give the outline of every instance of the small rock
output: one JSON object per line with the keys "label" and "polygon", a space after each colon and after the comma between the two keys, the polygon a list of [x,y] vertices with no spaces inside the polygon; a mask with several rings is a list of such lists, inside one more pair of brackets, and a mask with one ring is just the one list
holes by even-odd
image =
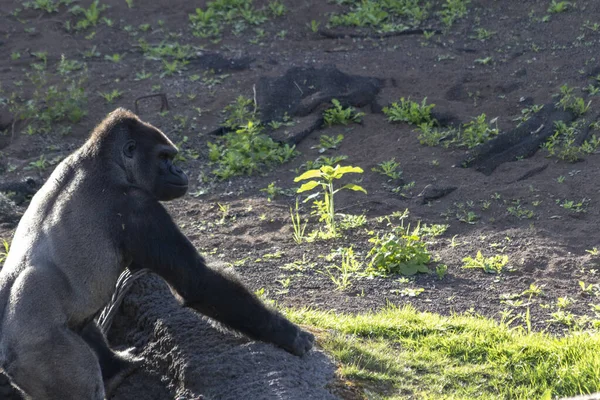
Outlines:
{"label": "small rock", "polygon": [[441,187],[435,186],[432,184],[427,185],[417,197],[423,205],[424,204],[430,201],[438,199],[447,195],[448,195],[458,188],[454,186]]}

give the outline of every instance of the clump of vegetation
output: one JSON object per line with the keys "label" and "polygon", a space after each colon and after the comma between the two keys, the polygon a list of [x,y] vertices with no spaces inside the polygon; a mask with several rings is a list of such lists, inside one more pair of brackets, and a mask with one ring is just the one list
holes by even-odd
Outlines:
{"label": "clump of vegetation", "polygon": [[427,246],[427,239],[440,235],[447,229],[447,225],[435,225],[429,226],[418,223],[416,227],[411,229],[410,225],[404,226],[404,220],[409,216],[408,209],[400,217],[401,225],[391,226],[391,231],[372,236],[369,240],[373,245],[368,254],[370,260],[366,274],[385,276],[392,274],[400,274],[406,276],[410,276],[420,273],[430,273],[428,266],[432,258]]}
{"label": "clump of vegetation", "polygon": [[432,125],[437,121],[431,116],[431,111],[435,106],[435,104],[431,104],[427,105],[426,102],[427,98],[424,98],[420,104],[402,97],[399,102],[394,102],[389,106],[383,108],[383,112],[388,118],[389,122],[407,122],[407,123],[419,126],[423,124]]}
{"label": "clump of vegetation", "polygon": [[353,107],[343,107],[341,103],[336,99],[332,99],[333,107],[326,109],[323,115],[324,119],[325,125],[329,127],[335,125],[347,125],[350,123],[356,123],[360,122],[365,114],[361,112],[356,112]]}
{"label": "clump of vegetation", "polygon": [[[337,4],[350,5],[349,11],[341,13],[336,13],[331,16],[329,22],[333,26],[341,26],[370,28],[380,32],[392,32],[404,30],[409,26],[417,26],[432,15],[432,2],[424,0],[387,0],[383,1],[371,0],[353,1],[337,0]],[[434,12],[445,25],[449,27],[457,20],[464,17],[467,12],[467,7],[470,2],[469,0],[445,0],[438,12]]]}
{"label": "clump of vegetation", "polygon": [[591,100],[586,103],[583,98],[574,95],[574,88],[570,87],[566,84],[561,86],[559,96],[560,98],[557,105],[565,110],[569,110],[573,112],[576,117],[580,116],[584,114],[589,110],[591,104]]}
{"label": "clump of vegetation", "polygon": [[256,110],[251,108],[253,101],[240,96],[234,103],[226,108],[227,117],[223,125],[231,130],[219,139],[219,143],[208,142],[210,162],[218,166],[212,172],[217,178],[223,180],[238,175],[249,175],[274,165],[285,163],[296,155],[295,146],[283,145],[276,142],[264,133],[264,129],[256,115]]}
{"label": "clump of vegetation", "polygon": [[328,276],[335,285],[337,290],[344,290],[348,288],[352,285],[352,279],[360,274],[363,268],[362,262],[358,260],[351,246],[346,248],[342,248],[337,251],[341,259],[339,264],[333,264],[328,266],[324,274]]}
{"label": "clump of vegetation", "polygon": [[469,269],[483,269],[487,273],[500,274],[504,266],[508,263],[508,256],[504,255],[496,255],[489,257],[484,257],[479,250],[475,258],[470,257],[470,256],[463,258],[463,264],[462,268]]}
{"label": "clump of vegetation", "polygon": [[[7,102],[10,112],[15,116],[17,121],[22,121],[24,126],[23,131],[27,134],[48,133],[57,129],[55,125],[64,122],[77,123],[86,115],[87,95],[83,87],[86,79],[86,69],[78,74],[71,74],[67,71],[63,74],[61,79],[54,83],[50,83],[46,71],[45,55],[40,63],[34,64],[35,71],[25,74],[35,88],[30,98],[13,91],[9,96]],[[69,133],[70,127],[62,129],[62,133]]]}
{"label": "clump of vegetation", "polygon": [[333,14],[329,21],[331,25],[336,26],[370,27],[383,32],[391,32],[405,29],[406,23],[415,26],[428,17],[430,5],[429,2],[417,0],[399,0],[385,1],[366,0],[358,2],[344,2],[347,4],[352,4],[349,13]]}
{"label": "clump of vegetation", "polygon": [[401,178],[403,171],[399,168],[400,164],[393,159],[385,161],[378,164],[376,167],[372,168],[372,171],[377,172],[389,178],[389,180],[396,180]]}
{"label": "clump of vegetation", "polygon": [[564,161],[571,162],[575,162],[582,159],[586,155],[594,153],[600,145],[600,140],[594,135],[589,139],[585,140],[582,144],[578,145],[577,140],[581,133],[581,123],[576,122],[568,125],[563,121],[555,121],[555,133],[548,138],[542,146],[548,153],[552,157],[556,157]]}
{"label": "clump of vegetation", "polygon": [[[94,0],[87,9],[77,5],[73,7],[69,10],[72,14],[76,15],[80,15],[84,18],[82,18],[76,22],[75,27],[76,30],[84,30],[97,25],[100,19],[101,12],[105,10],[108,6],[104,4],[100,4],[98,0]],[[67,26],[67,30],[69,30],[70,26]]]}
{"label": "clump of vegetation", "polygon": [[343,140],[345,135],[339,134],[337,136],[321,135],[319,139],[319,145],[310,148],[317,148],[319,153],[323,153],[329,150],[333,149],[337,149]]}
{"label": "clump of vegetation", "polygon": [[446,0],[442,7],[444,8],[439,13],[441,21],[448,27],[453,26],[454,22],[466,16],[467,12],[467,7],[470,3],[470,0]]}
{"label": "clump of vegetation", "polygon": [[[310,195],[305,200],[305,202],[312,200],[315,212],[320,218],[320,222],[324,221],[330,235],[335,237],[336,233],[336,229],[334,199],[334,195],[341,190],[346,189],[367,193],[365,189],[358,185],[350,183],[336,189],[334,187],[334,181],[341,178],[346,174],[351,173],[363,173],[362,168],[358,167],[336,165],[336,167],[324,166],[318,169],[310,170],[295,178],[294,182],[309,180],[300,187],[297,192],[300,193],[310,191],[316,188],[322,189]],[[323,194],[323,200],[315,199]]]}
{"label": "clump of vegetation", "polygon": [[271,1],[267,8],[256,8],[253,4],[253,0],[215,0],[207,3],[205,8],[196,8],[195,13],[188,15],[194,35],[198,37],[216,39],[220,37],[223,31],[224,27],[230,26],[234,34],[239,35],[243,32],[250,26],[259,26],[268,20],[269,13],[277,17],[285,14],[286,10],[285,6],[278,1]]}
{"label": "clump of vegetation", "polygon": [[482,114],[471,121],[463,125],[461,130],[459,130],[454,142],[457,145],[466,147],[470,149],[480,144],[484,143],[498,135],[499,131],[497,126],[492,126],[496,123],[497,118],[492,119],[489,123],[486,120],[486,114]]}

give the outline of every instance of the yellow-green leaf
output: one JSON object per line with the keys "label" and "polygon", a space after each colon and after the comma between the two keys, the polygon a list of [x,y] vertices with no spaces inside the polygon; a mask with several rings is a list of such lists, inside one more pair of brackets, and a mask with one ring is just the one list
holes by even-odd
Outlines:
{"label": "yellow-green leaf", "polygon": [[311,190],[315,188],[315,187],[319,185],[319,182],[315,181],[310,181],[308,182],[303,184],[297,191],[297,193],[299,193]]}
{"label": "yellow-green leaf", "polygon": [[337,165],[334,171],[333,178],[337,179],[341,178],[344,174],[349,173],[361,173],[363,172],[362,168],[358,167],[346,166],[342,167],[338,165]]}
{"label": "yellow-green leaf", "polygon": [[349,189],[355,191],[360,191],[365,193],[366,195],[367,193],[367,191],[361,186],[354,184],[347,184],[343,186],[342,189]]}
{"label": "yellow-green leaf", "polygon": [[315,169],[307,171],[294,179],[294,183],[299,181],[308,179],[317,178],[321,176],[321,171],[317,169]]}

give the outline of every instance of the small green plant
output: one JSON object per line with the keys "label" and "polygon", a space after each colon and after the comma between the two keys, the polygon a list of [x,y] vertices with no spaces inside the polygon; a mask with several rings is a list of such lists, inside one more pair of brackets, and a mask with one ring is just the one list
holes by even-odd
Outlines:
{"label": "small green plant", "polygon": [[520,204],[520,200],[515,200],[512,205],[508,206],[507,208],[507,212],[511,215],[519,219],[529,219],[533,218],[534,214],[535,213],[531,210],[526,208]]}
{"label": "small green plant", "polygon": [[260,189],[261,192],[265,192],[267,195],[267,202],[271,202],[273,198],[280,195],[284,195],[289,196],[293,194],[292,190],[282,188],[277,186],[275,182],[271,182],[266,188]]}
{"label": "small green plant", "polygon": [[33,168],[37,169],[39,173],[43,172],[48,168],[49,164],[49,163],[44,154],[42,154],[39,158],[38,160],[30,162],[29,165],[32,169]]}
{"label": "small green plant", "polygon": [[104,59],[110,61],[114,63],[120,63],[123,59],[124,57],[125,56],[117,53],[115,53],[111,55],[106,55],[105,54]]}
{"label": "small green plant", "polygon": [[[342,178],[345,174],[352,173],[363,173],[362,168],[358,167],[336,165],[336,167],[324,166],[318,169],[310,170],[295,178],[294,182],[309,180],[298,189],[297,193],[301,193],[313,190],[318,187],[322,188],[322,192],[317,192],[310,195],[306,198],[304,202],[312,200],[321,221],[324,221],[330,233],[335,234],[336,230],[334,200],[334,195],[341,190],[346,189],[367,193],[365,189],[358,185],[350,183],[339,188],[335,189],[333,184],[335,180]],[[322,194],[324,200],[317,200],[315,199]]]}
{"label": "small green plant", "polygon": [[585,114],[589,109],[591,104],[591,100],[586,103],[582,97],[578,97],[574,95],[574,88],[570,87],[566,84],[561,86],[559,96],[558,94],[559,100],[557,106],[562,108],[565,110],[569,110],[573,112],[576,117]]}
{"label": "small green plant", "polygon": [[427,97],[422,100],[421,104],[414,102],[409,99],[401,98],[399,102],[394,102],[389,106],[383,108],[383,112],[388,118],[389,122],[406,122],[415,125],[419,125],[426,124],[427,126],[431,126],[437,121],[431,116],[431,111],[435,106],[435,104],[431,104],[427,105],[426,103]]}
{"label": "small green plant", "polygon": [[431,260],[431,255],[428,250],[426,239],[433,236],[430,232],[423,230],[419,222],[415,228],[411,230],[410,225],[404,226],[404,219],[401,219],[401,225],[392,227],[390,232],[375,235],[368,240],[373,246],[368,254],[371,259],[366,272],[373,275],[386,276],[392,274],[400,274],[406,276],[410,276],[420,273],[430,273],[428,266]]}
{"label": "small green plant", "polygon": [[493,62],[493,58],[491,56],[487,56],[489,57],[479,58],[474,60],[475,63],[477,64],[484,65],[488,65],[492,63]]}
{"label": "small green plant", "polygon": [[311,20],[310,24],[310,28],[313,33],[317,33],[319,29],[321,23],[315,20]]}
{"label": "small green plant", "polygon": [[462,268],[469,269],[483,269],[487,273],[500,274],[504,266],[508,263],[508,256],[504,255],[496,255],[489,257],[484,257],[479,250],[475,258],[470,257],[470,256],[463,258],[463,264]]}
{"label": "small green plant", "polygon": [[463,125],[463,128],[459,132],[456,139],[457,143],[462,146],[466,146],[469,149],[486,142],[498,135],[499,131],[497,124],[495,127],[491,126],[497,122],[497,118],[492,119],[489,123],[486,120],[486,114],[481,114],[473,120]]}
{"label": "small green plant", "polygon": [[474,35],[469,38],[476,40],[485,41],[489,39],[494,35],[497,33],[483,28],[476,28],[475,31],[475,35]]}
{"label": "small green plant", "polygon": [[40,10],[50,14],[53,13],[58,12],[58,6],[60,2],[58,3],[52,0],[31,0],[33,1],[23,2],[23,8],[28,9]]}
{"label": "small green plant", "polygon": [[436,274],[439,280],[441,280],[445,277],[447,273],[448,267],[446,264],[438,264],[436,267]]}
{"label": "small green plant", "polygon": [[344,290],[348,288],[352,285],[352,278],[356,276],[363,268],[363,266],[361,262],[357,260],[354,251],[352,247],[339,249],[337,252],[341,257],[340,265],[335,264],[328,266],[325,273],[335,285],[337,290]]}
{"label": "small green plant", "polygon": [[305,237],[305,230],[308,222],[302,224],[301,217],[299,211],[299,200],[300,199],[296,198],[295,209],[290,208],[290,214],[292,222],[293,234],[293,238],[296,243],[300,244],[304,241]]}
{"label": "small green plant", "polygon": [[567,1],[560,1],[552,0],[550,5],[547,11],[548,12],[552,14],[561,13],[567,11],[571,3]]}
{"label": "small green plant", "polygon": [[130,9],[134,7],[134,1],[132,0],[125,0],[125,1],[127,5],[129,9],[130,7]]}
{"label": "small green plant", "polygon": [[439,13],[442,22],[448,27],[452,26],[456,20],[464,17],[467,13],[467,7],[470,3],[470,0],[446,0],[442,7],[444,8]]}
{"label": "small green plant", "polygon": [[317,149],[319,153],[323,153],[331,149],[337,149],[343,140],[345,135],[339,134],[336,136],[321,135],[319,139],[319,145],[310,148]]}
{"label": "small green plant", "polygon": [[329,127],[335,125],[346,125],[350,123],[359,123],[362,119],[365,114],[361,112],[356,112],[354,108],[349,106],[349,107],[344,108],[340,102],[336,99],[332,99],[333,107],[326,110],[323,115],[324,119],[325,125]]}
{"label": "small green plant", "polygon": [[581,290],[583,294],[590,295],[594,294],[594,291],[596,287],[594,284],[587,284],[583,281],[580,280],[578,283]]}
{"label": "small green plant", "polygon": [[230,211],[230,206],[229,204],[225,204],[217,203],[218,208],[221,215],[220,220],[216,223],[221,225],[225,223]]}
{"label": "small green plant", "polygon": [[100,19],[101,12],[105,10],[108,6],[99,4],[99,0],[95,0],[87,9],[77,5],[68,10],[75,15],[82,15],[84,19],[81,19],[76,23],[75,28],[77,30],[84,30],[93,26],[96,26]]}
{"label": "small green plant", "polygon": [[384,161],[378,164],[377,167],[372,168],[372,171],[377,172],[388,177],[391,180],[395,180],[400,179],[402,175],[402,171],[399,169],[400,165],[394,158],[390,160]]}
{"label": "small green plant", "polygon": [[256,117],[256,111],[248,108],[254,103],[240,95],[235,103],[225,108],[227,114],[223,126],[231,130],[220,138],[218,143],[208,142],[209,152],[209,161],[218,167],[211,172],[219,179],[223,180],[238,175],[249,175],[270,166],[287,162],[296,155],[295,146],[278,143],[264,133],[264,129]]}
{"label": "small green plant", "polygon": [[554,134],[547,139],[542,146],[548,152],[549,156],[557,157],[559,159],[568,162],[575,162],[581,160],[585,155],[594,153],[600,146],[600,140],[594,135],[590,138],[585,140],[581,145],[577,145],[577,140],[581,132],[581,124],[577,122],[568,125],[562,121],[555,121],[555,129]]}
{"label": "small green plant", "polygon": [[112,91],[108,92],[98,92],[99,95],[105,100],[107,104],[112,104],[114,101],[122,96],[123,92],[118,89],[113,89]]}
{"label": "small green plant", "polygon": [[590,200],[585,198],[580,201],[568,200],[564,199],[562,202],[559,200],[557,200],[557,204],[561,207],[573,213],[583,213],[587,212],[587,207]]}

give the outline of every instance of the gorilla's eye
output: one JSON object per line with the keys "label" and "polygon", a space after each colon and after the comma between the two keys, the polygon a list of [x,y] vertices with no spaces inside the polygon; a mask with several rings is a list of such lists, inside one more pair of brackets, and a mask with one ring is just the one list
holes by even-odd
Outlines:
{"label": "gorilla's eye", "polygon": [[165,161],[169,160],[170,159],[170,155],[166,153],[160,153],[159,155],[159,159]]}

